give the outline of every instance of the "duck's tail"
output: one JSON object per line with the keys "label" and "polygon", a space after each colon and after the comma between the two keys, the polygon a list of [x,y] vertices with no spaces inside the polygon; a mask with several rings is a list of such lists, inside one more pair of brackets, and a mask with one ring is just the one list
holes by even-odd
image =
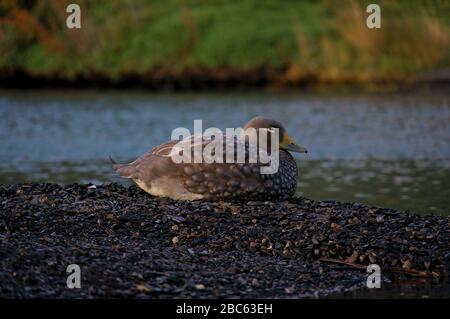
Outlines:
{"label": "duck's tail", "polygon": [[120,164],[115,161],[110,155],[109,158],[112,164],[113,169],[119,174],[123,177],[127,178],[131,178],[131,175],[130,168],[129,164]]}

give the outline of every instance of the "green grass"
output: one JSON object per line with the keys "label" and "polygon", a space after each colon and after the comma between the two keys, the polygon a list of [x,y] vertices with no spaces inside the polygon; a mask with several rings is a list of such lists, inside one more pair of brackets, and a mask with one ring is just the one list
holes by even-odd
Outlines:
{"label": "green grass", "polygon": [[190,71],[219,72],[224,70],[241,72],[263,68],[277,70],[281,82],[296,83],[306,78],[314,78],[321,82],[366,82],[388,80],[404,80],[424,72],[448,68],[450,64],[450,1],[378,1],[382,10],[382,29],[371,30],[366,27],[366,6],[372,1],[283,1],[269,0],[215,1],[187,1],[101,0],[97,1],[79,0],[82,11],[82,30],[70,30],[65,27],[65,7],[71,1],[23,1],[3,0],[0,4],[0,70],[23,70],[31,75],[60,77],[70,79],[78,75],[100,74],[112,79],[120,79],[121,75],[132,74],[143,76],[157,72],[165,74],[179,74]]}

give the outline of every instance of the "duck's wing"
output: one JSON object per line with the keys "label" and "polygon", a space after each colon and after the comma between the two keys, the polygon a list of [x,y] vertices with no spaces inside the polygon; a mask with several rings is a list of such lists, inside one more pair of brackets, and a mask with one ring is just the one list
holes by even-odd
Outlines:
{"label": "duck's wing", "polygon": [[150,180],[163,174],[170,172],[174,170],[173,163],[170,157],[171,149],[179,142],[174,140],[162,144],[143,154],[134,161],[127,164],[121,164],[113,163],[113,168],[123,177],[133,179],[146,180]]}
{"label": "duck's wing", "polygon": [[[228,137],[224,135],[222,147],[223,153],[216,156],[216,161],[207,163],[204,158],[201,163],[185,162],[177,163],[173,161],[172,156],[180,151],[180,147],[190,146],[192,162],[194,158],[194,150],[196,145],[201,144],[201,149],[203,154],[207,153],[215,156],[215,151],[203,152],[206,147],[211,147],[214,139],[210,138],[199,139],[198,136],[193,135],[181,140],[186,144],[182,144],[177,140],[173,140],[160,145],[141,156],[132,163],[116,166],[117,172],[125,177],[148,184],[153,180],[163,177],[179,181],[188,192],[200,195],[205,199],[236,198],[257,192],[263,193],[265,184],[273,184],[260,173],[261,163],[248,163],[249,153],[253,146],[241,141],[234,136]],[[238,147],[243,147],[244,153],[244,163],[236,163]],[[227,146],[235,148],[234,157],[227,162],[226,151]],[[214,144],[219,148],[220,143]]]}
{"label": "duck's wing", "polygon": [[[223,145],[220,140],[215,144],[217,149],[212,148],[214,139],[207,138],[202,140],[201,144],[204,157],[202,163],[181,163],[179,166],[184,183],[184,187],[189,191],[196,194],[201,194],[205,199],[238,198],[245,197],[246,194],[253,193],[258,191],[264,192],[264,177],[260,174],[261,163],[249,163],[249,155],[250,151],[255,151],[254,146],[248,144],[234,136],[229,136],[223,135]],[[234,147],[234,155],[227,160],[226,148],[228,148]],[[239,148],[243,154],[240,158],[241,162],[237,163]],[[206,161],[207,154],[210,154],[215,160]],[[191,146],[197,145],[192,140]],[[218,151],[222,153],[214,153]]]}
{"label": "duck's wing", "polygon": [[[176,140],[172,140],[164,143],[143,154],[134,161],[127,164],[120,164],[116,163],[111,159],[113,163],[113,167],[122,177],[149,181],[155,178],[167,175],[179,175],[180,171],[180,166],[172,160],[172,156],[178,149],[181,141],[185,143],[190,141],[192,148],[198,141],[195,135],[186,137],[183,141]],[[211,141],[205,139],[202,143],[206,145]]]}

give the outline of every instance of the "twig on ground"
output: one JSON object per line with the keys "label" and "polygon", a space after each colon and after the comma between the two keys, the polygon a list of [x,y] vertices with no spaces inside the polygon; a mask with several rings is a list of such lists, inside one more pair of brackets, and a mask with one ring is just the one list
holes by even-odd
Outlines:
{"label": "twig on ground", "polygon": [[[421,271],[412,269],[406,269],[395,267],[387,267],[382,269],[384,270],[382,271],[393,273],[400,273],[407,274],[412,276],[426,278],[433,277],[433,274],[425,271]],[[318,261],[333,263],[348,266],[357,269],[362,270],[366,270],[367,266],[360,264],[349,262],[331,258],[323,257],[318,260]]]}

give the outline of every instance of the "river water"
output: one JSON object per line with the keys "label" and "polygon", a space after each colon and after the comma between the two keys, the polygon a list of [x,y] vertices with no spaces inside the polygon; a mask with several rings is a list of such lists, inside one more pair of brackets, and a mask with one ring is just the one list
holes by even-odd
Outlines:
{"label": "river water", "polygon": [[323,94],[303,93],[238,92],[230,93],[152,93],[136,91],[48,90],[14,91],[0,91],[0,183],[6,184],[27,182],[88,183],[120,182],[129,185],[128,181],[116,176],[112,171],[108,159],[109,155],[122,162],[130,161],[155,146],[169,139],[173,128],[186,127],[192,130],[194,119],[203,119],[203,127],[242,127],[247,120],[256,115],[265,115],[279,120],[285,125],[290,135],[309,150],[308,154],[295,155],[299,165],[298,194],[318,200],[329,199],[358,202],[426,214],[450,214],[450,95],[446,93],[370,94],[363,95],[328,93]]}

